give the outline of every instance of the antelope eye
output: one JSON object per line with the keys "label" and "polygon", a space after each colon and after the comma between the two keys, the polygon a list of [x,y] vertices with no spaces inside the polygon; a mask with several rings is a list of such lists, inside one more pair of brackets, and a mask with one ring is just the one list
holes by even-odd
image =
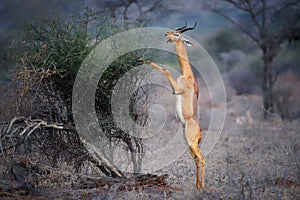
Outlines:
{"label": "antelope eye", "polygon": [[181,35],[177,33],[172,34],[177,37],[179,37]]}

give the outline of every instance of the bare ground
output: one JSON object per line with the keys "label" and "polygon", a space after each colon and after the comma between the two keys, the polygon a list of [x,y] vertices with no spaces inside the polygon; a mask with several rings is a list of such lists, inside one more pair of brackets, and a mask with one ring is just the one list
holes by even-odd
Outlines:
{"label": "bare ground", "polygon": [[161,171],[164,173],[168,172],[170,176],[169,183],[183,189],[183,192],[173,194],[173,198],[182,198],[197,199],[201,198],[208,199],[300,199],[300,187],[299,183],[300,177],[300,161],[299,163],[300,148],[299,119],[292,122],[281,122],[277,121],[267,122],[255,122],[250,125],[243,125],[231,124],[231,128],[227,124],[218,142],[206,158],[206,177],[204,190],[197,192],[194,189],[195,173],[194,164],[187,151],[182,157],[167,168]]}
{"label": "bare ground", "polygon": [[[87,180],[89,172],[83,173],[78,173],[63,163],[60,168],[44,168],[45,172],[39,177],[28,177],[32,179],[39,179],[39,187],[32,190],[30,186],[6,193],[1,192],[1,198],[6,199],[33,199],[108,199],[299,199],[300,197],[300,126],[300,120],[295,120],[291,122],[286,122],[275,120],[266,122],[264,121],[255,120],[250,124],[237,124],[228,116],[224,129],[217,143],[212,150],[206,157],[205,188],[199,191],[194,190],[195,178],[195,166],[189,152],[185,152],[180,158],[168,166],[153,173],[159,176],[168,175],[167,179],[155,184],[149,184],[144,187],[140,187],[134,184],[129,187],[123,187],[127,185],[117,181],[113,185],[103,184],[95,184],[90,186],[81,184],[83,180]],[[2,189],[8,186],[16,186],[19,184],[14,182],[1,181]]]}

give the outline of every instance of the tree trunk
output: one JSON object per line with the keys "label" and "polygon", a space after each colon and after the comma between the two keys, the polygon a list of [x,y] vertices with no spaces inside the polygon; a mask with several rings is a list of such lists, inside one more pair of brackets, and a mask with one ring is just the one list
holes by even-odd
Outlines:
{"label": "tree trunk", "polygon": [[264,119],[267,119],[268,118],[268,114],[273,113],[274,110],[273,105],[274,105],[273,98],[273,79],[272,66],[272,62],[273,58],[271,58],[268,56],[267,55],[268,53],[266,49],[263,49],[263,65],[264,63],[263,70],[263,103],[264,109],[263,113]]}

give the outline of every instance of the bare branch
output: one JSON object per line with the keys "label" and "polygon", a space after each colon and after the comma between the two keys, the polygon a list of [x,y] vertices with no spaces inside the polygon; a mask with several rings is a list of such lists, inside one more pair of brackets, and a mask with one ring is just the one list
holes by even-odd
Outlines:
{"label": "bare branch", "polygon": [[261,0],[262,4],[262,27],[265,27],[266,23],[265,25],[266,21],[266,4],[265,0]]}
{"label": "bare branch", "polygon": [[223,0],[231,4],[240,10],[247,12],[250,16],[252,21],[257,28],[261,31],[262,27],[263,27],[259,22],[255,13],[255,9],[256,5],[252,5],[256,2],[248,0],[243,1],[241,0],[236,1],[232,0]]}
{"label": "bare branch", "polygon": [[249,7],[247,7],[241,2],[242,1],[238,2],[231,0],[223,0],[226,1],[231,4],[235,6],[237,8],[244,11],[248,12],[249,11]]}
{"label": "bare branch", "polygon": [[244,27],[241,23],[237,21],[232,17],[224,13],[220,10],[216,8],[212,8],[212,6],[210,9],[217,14],[227,19],[228,20],[238,28],[241,32],[245,34],[249,37],[255,42],[258,44],[259,44],[259,42],[258,38],[254,35],[253,30],[252,32],[248,29]]}
{"label": "bare branch", "polygon": [[[265,30],[262,29],[264,29],[264,25],[263,27],[259,22],[257,18],[257,16],[254,12],[255,8],[251,5],[251,1],[246,1],[247,4],[249,8],[249,11],[248,11],[250,15],[251,19],[255,25],[256,25],[260,32],[260,33]],[[267,8],[263,8],[261,9],[265,9]]]}
{"label": "bare branch", "polygon": [[14,123],[20,120],[24,120],[26,118],[24,117],[15,117],[9,122],[9,126],[4,130],[4,134],[5,133],[11,132],[10,131]]}

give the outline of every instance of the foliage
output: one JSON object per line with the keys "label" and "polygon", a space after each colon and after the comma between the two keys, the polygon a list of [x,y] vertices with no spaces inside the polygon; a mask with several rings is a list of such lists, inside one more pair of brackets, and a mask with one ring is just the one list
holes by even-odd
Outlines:
{"label": "foliage", "polygon": [[[43,148],[53,149],[60,140],[60,145],[66,147],[59,150],[68,151],[70,145],[74,148],[78,149],[79,153],[72,154],[75,166],[82,164],[78,160],[90,160],[90,156],[85,155],[87,152],[80,141],[78,133],[74,129],[74,123],[72,117],[72,94],[73,84],[78,70],[82,62],[90,52],[100,41],[109,36],[128,27],[128,24],[124,23],[120,26],[118,19],[98,15],[86,8],[85,12],[71,16],[44,17],[35,24],[27,23],[23,34],[15,41],[11,51],[16,60],[18,71],[15,78],[15,82],[17,86],[17,97],[18,101],[16,106],[17,114],[34,119],[40,119],[50,123],[65,124],[67,130],[73,130],[65,137],[63,137],[64,131],[57,134],[52,134],[53,140],[49,140],[48,138],[52,131],[47,131],[37,137],[42,141],[47,140],[47,143],[42,143]],[[110,100],[113,88],[120,77],[130,69],[138,65],[137,58],[142,53],[134,52],[122,56],[109,66],[102,76],[98,86],[99,88],[96,98],[97,105],[96,109],[99,115],[99,119],[101,127],[110,141],[114,139],[125,143],[129,148],[135,168],[138,168],[136,163],[141,163],[142,141],[138,136],[134,137],[119,129],[113,120],[110,107]],[[53,163],[60,159],[65,158],[49,152],[48,156],[52,156]],[[97,166],[107,174],[107,170],[102,166]],[[131,102],[136,103],[140,97],[139,95]],[[113,130],[118,130],[116,135]],[[140,117],[145,114],[139,114]],[[64,140],[59,139],[61,136]]]}
{"label": "foliage", "polygon": [[[83,60],[93,47],[98,41],[99,33],[93,33],[89,32],[89,25],[93,22],[97,20],[96,16],[87,9],[83,15],[73,16],[69,19],[59,16],[52,18],[43,17],[40,22],[35,24],[27,23],[23,34],[14,44],[13,51],[17,61],[17,66],[19,69],[16,79],[22,82],[20,90],[21,94],[20,98],[35,96],[36,99],[30,99],[33,101],[45,101],[45,98],[56,98],[48,100],[52,103],[59,101],[61,105],[69,115],[63,117],[70,117],[72,87],[77,71]],[[34,111],[41,111],[36,108],[37,104],[31,104],[33,113],[27,113],[33,116],[41,114]],[[91,43],[93,38],[97,39]]]}
{"label": "foliage", "polygon": [[[63,16],[51,17],[43,17],[34,24],[30,23],[26,23],[23,33],[14,41],[10,50],[10,54],[14,57],[16,64],[16,72],[13,83],[16,87],[12,92],[16,99],[15,111],[14,115],[21,116],[20,119],[26,119],[25,122],[19,120],[16,125],[12,126],[11,135],[12,139],[8,142],[5,137],[1,139],[1,143],[5,144],[3,155],[12,158],[15,156],[22,156],[30,159],[39,161],[44,160],[46,164],[54,166],[61,161],[66,162],[79,170],[85,161],[92,160],[83,145],[78,134],[73,126],[71,111],[71,99],[73,83],[77,72],[82,62],[85,57],[97,43],[100,37],[99,32],[90,31],[90,26],[97,21],[97,16],[89,10],[87,8],[83,14],[77,14],[70,17]],[[44,124],[51,124],[65,128],[59,129],[41,126]],[[4,130],[4,134],[9,134],[8,130]]]}

